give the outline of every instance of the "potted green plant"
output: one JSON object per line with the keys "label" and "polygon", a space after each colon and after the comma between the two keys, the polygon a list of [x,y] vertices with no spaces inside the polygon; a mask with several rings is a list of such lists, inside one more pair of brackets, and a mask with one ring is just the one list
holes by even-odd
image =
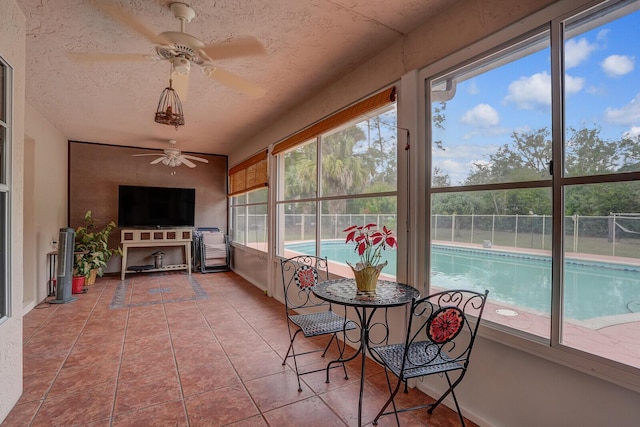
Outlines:
{"label": "potted green plant", "polygon": [[110,258],[115,254],[122,255],[122,251],[120,247],[114,248],[109,248],[108,241],[111,233],[116,226],[115,222],[111,221],[102,228],[98,228],[90,210],[84,215],[84,224],[76,228],[75,245],[75,260],[74,271],[79,275],[85,277],[87,284],[91,284],[95,282],[96,275],[100,277],[104,274],[104,270]]}

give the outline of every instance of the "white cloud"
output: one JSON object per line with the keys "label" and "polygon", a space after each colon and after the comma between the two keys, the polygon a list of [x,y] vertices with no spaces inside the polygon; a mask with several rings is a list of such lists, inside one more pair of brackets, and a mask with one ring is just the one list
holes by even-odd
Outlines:
{"label": "white cloud", "polygon": [[569,94],[573,94],[581,91],[584,87],[585,83],[585,79],[581,77],[575,77],[565,74],[564,85],[565,89],[565,93]]}
{"label": "white cloud", "polygon": [[632,139],[635,138],[640,137],[640,126],[634,126],[628,131],[623,133],[623,137]]}
{"label": "white cloud", "polygon": [[510,83],[508,89],[508,94],[505,98],[505,101],[515,103],[518,108],[523,109],[533,109],[535,105],[551,105],[551,83],[550,76],[545,72],[541,72],[528,77],[522,77],[518,80]]}
{"label": "white cloud", "polygon": [[477,136],[493,137],[503,135],[509,133],[509,130],[503,127],[499,126],[493,126],[495,127],[476,128],[471,131],[464,134],[462,138],[464,140],[469,140]]}
{"label": "white cloud", "polygon": [[606,120],[612,123],[626,125],[637,125],[640,121],[640,92],[627,104],[618,109],[608,107],[605,112],[605,116]]}
{"label": "white cloud", "polygon": [[523,134],[531,131],[532,130],[531,126],[527,125],[522,125],[515,128],[514,128],[512,132],[519,134]]}
{"label": "white cloud", "polygon": [[475,81],[472,81],[469,86],[467,90],[468,94],[472,95],[476,95],[480,92],[478,87]]}
{"label": "white cloud", "polygon": [[498,125],[500,120],[498,112],[494,108],[487,104],[478,104],[478,105],[464,113],[461,119],[462,123],[485,128],[496,126]]}
{"label": "white cloud", "polygon": [[495,144],[484,144],[480,145],[472,144],[456,144],[455,146],[451,146],[445,151],[438,149],[432,149],[432,156],[435,162],[436,158],[439,163],[443,164],[450,161],[458,164],[465,165],[471,164],[477,160],[472,160],[473,159],[494,153],[498,148],[499,146]]}
{"label": "white cloud", "polygon": [[586,90],[587,93],[591,95],[601,96],[605,96],[607,93],[607,89],[604,85],[596,86],[592,86],[589,86]]}
{"label": "white cloud", "polygon": [[634,58],[624,55],[610,55],[600,64],[604,72],[610,77],[619,77],[629,73],[634,70]]}
{"label": "white cloud", "polygon": [[[533,109],[538,105],[550,106],[551,102],[551,80],[550,75],[545,72],[541,72],[528,77],[522,77],[518,80],[510,83],[508,89],[508,94],[503,101],[516,104],[517,108],[522,109]],[[565,93],[572,94],[579,92],[584,88],[586,80],[581,77],[574,77],[566,74],[564,82],[565,86]]]}
{"label": "white cloud", "polygon": [[596,39],[600,42],[606,42],[608,37],[609,31],[608,29],[603,29],[599,31],[596,37]]}
{"label": "white cloud", "polygon": [[565,43],[565,70],[576,66],[587,59],[591,53],[597,48],[597,45],[591,44],[584,38],[578,39],[571,39]]}
{"label": "white cloud", "polygon": [[432,150],[433,162],[433,166],[438,167],[443,174],[448,174],[453,184],[461,184],[468,176],[470,171],[474,169],[473,165],[477,163],[480,164],[488,164],[484,157],[495,152],[498,146],[492,144],[484,145],[471,145],[460,144],[445,152],[441,150]]}

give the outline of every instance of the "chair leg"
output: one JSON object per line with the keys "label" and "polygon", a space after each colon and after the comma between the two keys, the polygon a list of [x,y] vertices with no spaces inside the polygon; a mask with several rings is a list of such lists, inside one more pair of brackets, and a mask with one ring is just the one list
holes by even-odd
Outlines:
{"label": "chair leg", "polygon": [[[344,352],[346,348],[346,342],[343,342],[341,346],[340,341],[337,337],[337,334],[333,334],[334,339],[335,338],[337,347],[339,352],[339,355],[338,360],[342,360],[343,358]],[[348,374],[346,368],[346,364],[342,361],[342,365],[345,376],[345,380],[349,380]],[[327,379],[326,383],[329,383],[328,373],[328,369],[327,371]]]}
{"label": "chair leg", "polygon": [[449,387],[441,396],[440,398],[429,407],[428,412],[430,414],[432,414],[434,409],[450,394],[452,395],[459,417],[462,426],[465,427],[464,417],[463,417],[455,394],[454,389],[462,380],[466,371],[462,371],[461,375],[457,378],[455,382],[451,382],[448,372],[445,372],[445,376]]}
{"label": "chair leg", "polygon": [[[286,364],[286,360],[289,356],[290,352],[292,352],[293,348],[293,343],[298,333],[302,331],[301,330],[297,330],[293,336],[292,338],[290,334],[290,345],[284,358],[283,361],[282,365],[284,366]],[[295,352],[292,353],[295,354]]]}
{"label": "chair leg", "polygon": [[465,427],[464,417],[462,415],[453,387],[448,374],[446,371],[445,374],[447,381],[451,389],[451,393],[458,413],[461,423],[462,427]]}
{"label": "chair leg", "polygon": [[[283,361],[282,365],[284,366],[288,357],[292,357],[294,362],[294,366],[297,378],[298,384],[298,391],[300,392],[302,391],[300,379],[300,375],[298,369],[296,355],[294,347],[293,349],[293,344],[297,334],[302,331],[300,329],[296,331],[291,339],[290,345],[284,358]],[[288,355],[291,353],[291,356]]]}
{"label": "chair leg", "polygon": [[377,425],[380,417],[384,415],[390,414],[391,412],[384,413],[386,409],[391,403],[393,407],[393,412],[395,416],[398,427],[400,425],[398,413],[394,399],[398,392],[403,381],[402,379],[398,378],[398,382],[395,388],[392,391],[391,385],[391,381],[387,370],[385,367],[385,373],[388,385],[388,388],[390,392],[390,396],[376,416],[373,421],[373,425]]}
{"label": "chair leg", "polygon": [[325,357],[326,354],[330,346],[334,339],[336,339],[337,342],[336,334],[334,333],[331,338],[324,350],[321,357]]}

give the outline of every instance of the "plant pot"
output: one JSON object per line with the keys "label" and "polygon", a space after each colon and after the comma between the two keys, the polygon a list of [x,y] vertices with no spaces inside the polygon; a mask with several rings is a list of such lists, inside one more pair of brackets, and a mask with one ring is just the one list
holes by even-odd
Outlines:
{"label": "plant pot", "polygon": [[98,269],[91,269],[90,272],[89,276],[86,280],[86,284],[88,285],[92,285],[96,283]]}
{"label": "plant pot", "polygon": [[73,277],[72,278],[72,294],[74,294],[83,293],[83,289],[85,282],[85,277],[83,276],[75,276]]}
{"label": "plant pot", "polygon": [[353,271],[358,292],[375,292],[379,275],[382,270],[387,264],[386,262],[375,266],[367,264],[357,263],[355,267],[353,265],[349,264]]}

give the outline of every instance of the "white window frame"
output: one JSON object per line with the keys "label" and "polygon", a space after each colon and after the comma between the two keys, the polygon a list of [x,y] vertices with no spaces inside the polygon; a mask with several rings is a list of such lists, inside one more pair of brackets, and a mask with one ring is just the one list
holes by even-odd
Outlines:
{"label": "white window frame", "polygon": [[[264,254],[268,252],[269,244],[269,191],[268,187],[264,187],[264,189],[256,189],[232,196],[229,196],[229,224],[231,224],[230,232],[231,240],[231,244],[235,246],[240,246],[250,251],[260,254]],[[254,247],[248,245],[248,230],[249,224],[248,217],[250,208],[257,206],[265,206],[267,212],[265,224],[267,228],[267,239],[264,250]],[[249,193],[256,191],[267,191],[267,201],[263,202],[249,202]],[[245,230],[236,230],[235,228],[236,224],[235,221],[237,210],[244,209],[245,219]],[[244,237],[243,241],[239,241],[233,240],[234,235],[239,231],[242,231]],[[234,203],[234,198],[242,195],[246,196],[246,201],[243,203]]]}
{"label": "white window frame", "polygon": [[[552,61],[551,76],[553,88],[552,97],[552,133],[554,141],[564,140],[562,121],[561,101],[562,93],[557,90],[562,80],[561,50],[563,22],[576,15],[593,8],[614,4],[618,1],[595,1],[577,8],[572,0],[566,0],[554,4],[494,34],[418,71],[418,93],[425,94],[418,99],[418,117],[427,118],[431,107],[429,81],[451,70],[463,67],[477,59],[487,57],[508,45],[512,45],[544,28],[550,28]],[[560,289],[561,278],[559,269],[554,268],[553,275],[554,284],[552,299],[552,326],[550,344],[546,340],[536,340],[517,331],[496,325],[481,324],[480,335],[492,340],[617,384],[640,392],[640,369],[560,344],[560,329],[562,324]],[[424,158],[418,159],[426,172],[425,205],[423,222],[431,213],[429,183],[431,178],[430,125],[424,120],[418,120],[418,135],[425,141],[429,142]],[[554,212],[563,212],[561,188],[567,184],[601,182],[596,179],[588,177],[570,178],[562,178],[560,173],[556,172],[552,178]],[[554,265],[562,265],[563,257],[563,246],[555,241],[552,251]],[[430,227],[425,227],[421,247],[428,255],[430,242]],[[562,215],[555,215],[554,220],[554,235],[562,229]],[[428,261],[419,275],[425,280],[426,290],[429,285]],[[562,154],[562,144],[554,144],[553,157],[559,159]]]}
{"label": "white window frame", "polygon": [[[337,127],[333,128],[290,149],[275,155],[277,183],[273,186],[276,190],[274,201],[274,210],[276,218],[274,230],[277,236],[274,243],[274,256],[282,258],[282,254],[284,250],[284,241],[283,237],[284,218],[278,214],[280,206],[290,203],[316,203],[316,224],[315,235],[316,253],[319,253],[322,239],[321,203],[332,200],[346,200],[360,198],[385,197],[396,197],[397,209],[396,215],[398,219],[401,211],[398,189],[400,185],[399,181],[396,182],[396,190],[387,192],[356,194],[348,194],[325,196],[321,196],[322,192],[322,145],[324,136],[354,125],[369,117],[381,114],[393,104],[389,104],[374,111],[362,115]],[[284,157],[299,146],[316,141],[316,187],[314,197],[288,199],[284,198]],[[395,173],[399,172],[400,138],[396,135],[396,152],[398,159]],[[406,274],[399,264],[396,275],[399,276]],[[398,104],[396,100],[396,128],[399,118]]]}
{"label": "white window frame", "polygon": [[0,165],[3,173],[0,177],[0,192],[4,197],[4,203],[0,203],[0,251],[0,291],[1,295],[0,302],[0,325],[12,316],[12,306],[11,302],[12,296],[10,267],[11,263],[11,234],[10,230],[11,208],[11,157],[13,89],[13,70],[9,64],[0,56],[0,66],[4,68],[4,92],[2,101],[5,114],[5,121],[0,119],[0,127],[4,129],[5,134],[1,157],[2,165]]}

